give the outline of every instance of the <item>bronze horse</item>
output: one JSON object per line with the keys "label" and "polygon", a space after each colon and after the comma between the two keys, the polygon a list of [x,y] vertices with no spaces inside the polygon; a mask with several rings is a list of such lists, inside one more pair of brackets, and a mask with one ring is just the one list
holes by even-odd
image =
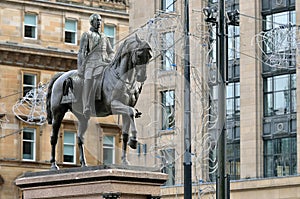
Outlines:
{"label": "bronze horse", "polygon": [[[147,77],[146,72],[146,66],[151,58],[151,47],[146,41],[142,40],[136,35],[128,38],[121,44],[111,64],[106,67],[103,73],[102,81],[98,80],[96,87],[100,86],[100,99],[93,96],[94,101],[94,112],[91,116],[99,117],[103,117],[114,114],[118,114],[122,115],[122,135],[123,139],[122,154],[122,164],[128,164],[126,150],[128,145],[135,150],[137,143],[136,137],[137,131],[134,118],[142,114],[134,108],[137,102],[143,84]],[[62,99],[69,87],[72,89],[72,86],[67,87],[75,76],[78,80],[77,70],[73,70],[67,72],[57,73],[51,80],[48,87],[47,100],[47,119],[49,124],[52,124],[51,145],[51,169],[55,171],[59,169],[56,163],[55,156],[55,151],[58,138],[58,134],[61,123],[66,112],[70,110],[78,118],[78,125],[77,140],[80,154],[80,162],[82,167],[87,166],[84,151],[84,135],[88,125],[88,121],[82,113],[82,104],[81,93],[82,87],[80,83],[77,83],[77,89],[73,89],[74,94],[77,101],[75,102],[62,103]],[[130,139],[128,130],[131,126],[131,134]],[[76,81],[72,83],[71,84],[76,84]]]}

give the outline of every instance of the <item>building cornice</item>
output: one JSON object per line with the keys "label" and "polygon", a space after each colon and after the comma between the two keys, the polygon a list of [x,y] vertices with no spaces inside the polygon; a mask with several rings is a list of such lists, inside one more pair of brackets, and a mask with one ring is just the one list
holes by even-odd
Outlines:
{"label": "building cornice", "polygon": [[[129,18],[129,14],[126,10],[124,4],[124,9],[122,12],[120,9],[118,10],[113,9],[113,7],[109,7],[105,8],[89,6],[82,4],[75,4],[71,2],[62,2],[43,0],[7,0],[5,1],[13,4],[16,5],[16,4],[23,5],[42,7],[49,9],[53,9],[72,12],[77,12],[81,13],[90,14],[96,12],[105,17],[105,16],[128,20]],[[106,3],[102,5],[106,5],[109,3]],[[116,8],[119,5],[115,5]]]}
{"label": "building cornice", "polygon": [[42,48],[25,46],[17,43],[7,42],[0,42],[0,64],[21,67],[26,68],[30,68],[43,70],[66,71],[74,69],[77,69],[77,52],[68,52],[53,48]]}

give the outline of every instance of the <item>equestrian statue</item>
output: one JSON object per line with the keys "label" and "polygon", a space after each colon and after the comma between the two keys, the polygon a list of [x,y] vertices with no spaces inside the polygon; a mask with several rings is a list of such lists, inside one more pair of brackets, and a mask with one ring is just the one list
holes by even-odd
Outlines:
{"label": "equestrian statue", "polygon": [[[99,33],[98,30],[101,24],[101,18],[99,14],[94,14],[89,17],[91,26],[89,31],[82,34],[78,56],[78,69],[65,72],[58,73],[53,76],[49,83],[46,102],[47,108],[47,119],[49,124],[52,124],[51,142],[51,170],[59,170],[56,161],[55,156],[59,130],[62,121],[66,112],[70,111],[77,117],[78,121],[77,143],[79,148],[79,157],[82,168],[86,166],[84,150],[84,136],[87,129],[90,117],[103,117],[116,114],[122,115],[122,137],[123,141],[122,152],[122,164],[128,164],[126,150],[128,145],[135,150],[137,146],[137,131],[135,122],[135,118],[142,114],[134,108],[136,104],[144,83],[147,77],[146,72],[146,66],[151,58],[151,48],[148,42],[139,38],[137,34],[124,40],[115,54],[108,39],[103,33]],[[131,127],[131,133],[128,132]]]}

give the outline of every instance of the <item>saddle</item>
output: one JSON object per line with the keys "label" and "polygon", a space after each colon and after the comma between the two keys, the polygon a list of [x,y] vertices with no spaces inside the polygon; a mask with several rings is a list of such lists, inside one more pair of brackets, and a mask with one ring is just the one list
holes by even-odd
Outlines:
{"label": "saddle", "polygon": [[[63,86],[63,96],[61,102],[61,104],[65,104],[72,103],[81,102],[82,100],[82,92],[84,80],[78,76],[78,73],[75,73],[75,74],[69,77],[64,81]],[[106,67],[101,74],[97,74],[94,79],[93,89],[95,89],[95,100],[101,100],[101,94],[103,78],[104,70],[106,70]]]}

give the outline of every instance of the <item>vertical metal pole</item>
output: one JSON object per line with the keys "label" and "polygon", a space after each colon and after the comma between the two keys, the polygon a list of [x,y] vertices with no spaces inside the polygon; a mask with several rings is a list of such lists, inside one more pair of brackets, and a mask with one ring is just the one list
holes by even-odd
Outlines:
{"label": "vertical metal pole", "polygon": [[185,0],[184,3],[184,11],[185,31],[184,29],[185,35],[185,44],[184,67],[184,151],[185,149],[184,156],[184,199],[192,199],[192,179],[191,168],[192,164],[191,159],[191,115],[190,108],[191,110],[190,101],[190,52],[189,29],[189,0]]}
{"label": "vertical metal pole", "polygon": [[220,135],[218,141],[217,149],[218,153],[217,152],[218,164],[218,178],[217,188],[218,192],[217,195],[217,199],[226,199],[226,182],[225,178],[226,156],[225,149],[226,145],[225,126],[225,114],[226,110],[225,101],[226,101],[225,94],[225,72],[224,72],[227,67],[226,56],[225,31],[225,0],[219,0],[219,19],[218,26],[219,24],[218,41],[218,57],[219,55],[218,64],[219,80],[218,93],[218,131],[220,131]]}
{"label": "vertical metal pole", "polygon": [[226,188],[227,194],[227,199],[230,199],[230,175],[229,174],[225,175],[227,176],[226,181],[227,179],[227,187],[226,185],[227,190]]}

